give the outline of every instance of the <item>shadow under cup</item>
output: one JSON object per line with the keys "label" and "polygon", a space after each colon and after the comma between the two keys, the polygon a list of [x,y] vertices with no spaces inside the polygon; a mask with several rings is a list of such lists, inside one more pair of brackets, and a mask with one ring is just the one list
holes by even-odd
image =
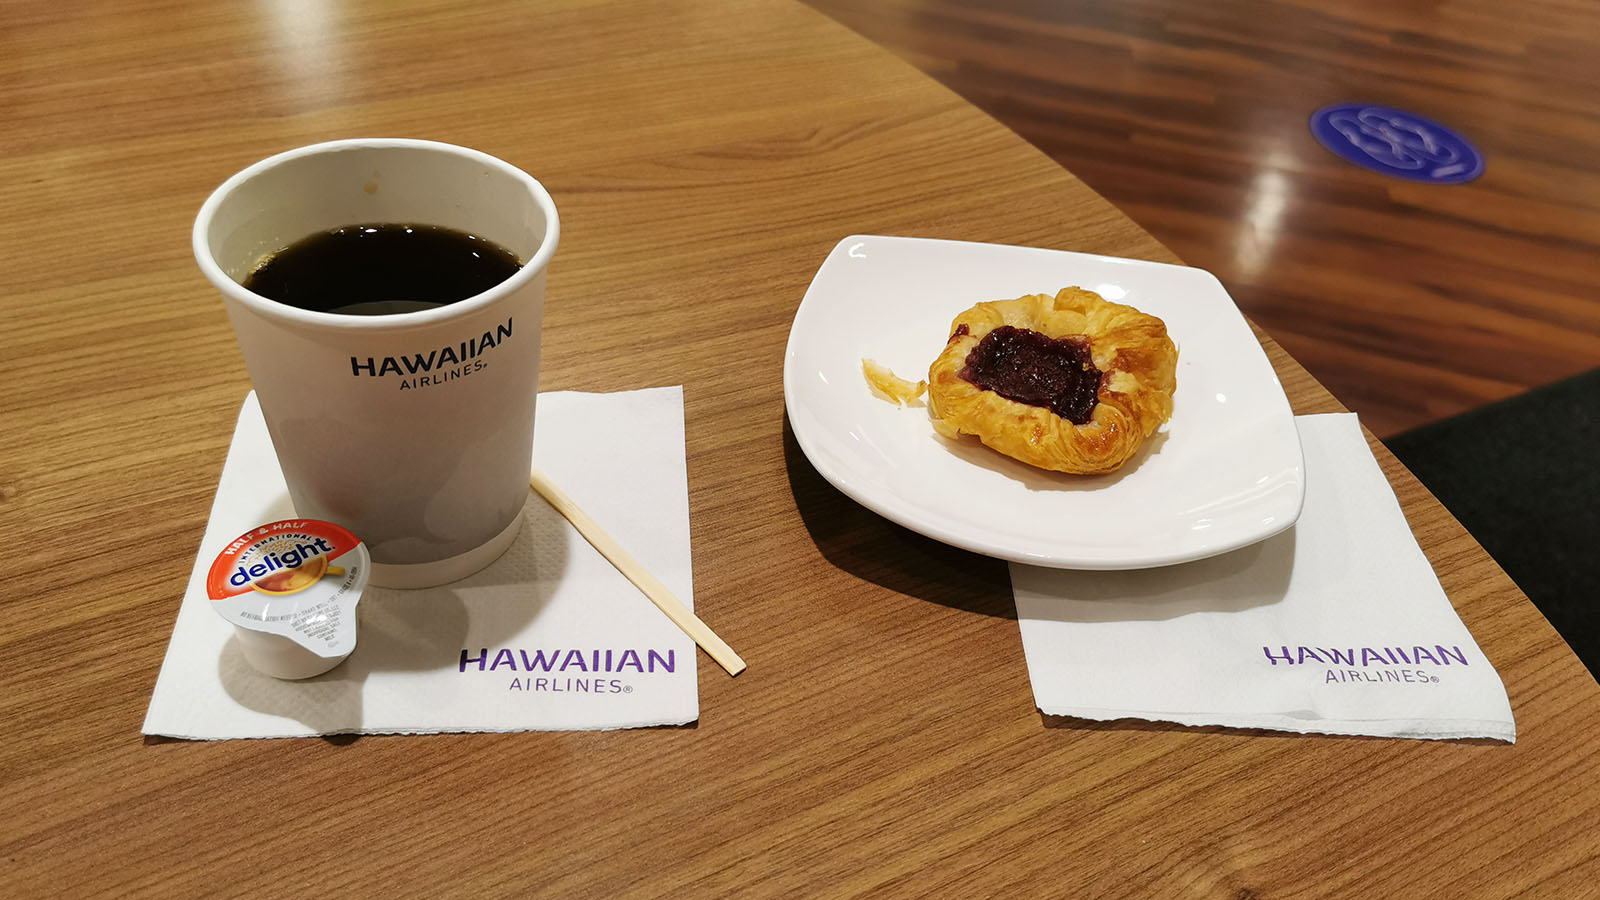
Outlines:
{"label": "shadow under cup", "polygon": [[[207,199],[194,225],[194,251],[201,269],[222,295],[261,406],[297,515],[337,522],[367,543],[374,561],[372,583],[390,587],[426,587],[462,578],[493,562],[516,538],[529,485],[546,269],[558,241],[559,225],[553,201],[538,182],[513,166],[480,152],[432,141],[369,139],[322,143],[270,157],[232,176]],[[492,241],[514,253],[523,266],[507,280],[473,297],[436,308],[386,315],[345,315],[295,308],[252,293],[241,284],[264,258],[307,236],[342,226],[374,223],[419,223],[463,231]]]}

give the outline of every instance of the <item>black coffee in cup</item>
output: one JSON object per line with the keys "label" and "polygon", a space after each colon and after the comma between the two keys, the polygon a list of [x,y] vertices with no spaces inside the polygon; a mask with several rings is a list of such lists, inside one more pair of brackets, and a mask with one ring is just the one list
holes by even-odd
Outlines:
{"label": "black coffee in cup", "polygon": [[353,315],[382,315],[435,308],[472,297],[506,280],[522,266],[512,252],[479,236],[438,226],[398,223],[351,225],[307,236],[266,259],[242,283],[246,289],[277,302],[307,310]]}

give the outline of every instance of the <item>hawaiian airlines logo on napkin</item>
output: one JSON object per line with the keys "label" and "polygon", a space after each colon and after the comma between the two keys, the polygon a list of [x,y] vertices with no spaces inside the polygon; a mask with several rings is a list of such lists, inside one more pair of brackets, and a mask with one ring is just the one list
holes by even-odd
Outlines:
{"label": "hawaiian airlines logo on napkin", "polygon": [[634,679],[676,672],[678,663],[676,650],[594,649],[587,652],[576,649],[547,651],[501,648],[490,659],[490,648],[481,648],[475,652],[463,648],[460,655],[459,672],[494,673],[504,669],[498,679],[502,682],[507,674],[511,676],[503,690],[512,691],[562,693],[631,694],[635,689]]}
{"label": "hawaiian airlines logo on napkin", "polygon": [[1328,666],[1323,679],[1325,683],[1399,683],[1438,684],[1441,680],[1437,669],[1409,668],[1414,666],[1447,667],[1453,665],[1469,666],[1467,652],[1457,645],[1435,644],[1431,647],[1414,644],[1409,651],[1401,647],[1309,647],[1301,644],[1292,650],[1287,644],[1275,649],[1263,645],[1262,652],[1271,664]]}

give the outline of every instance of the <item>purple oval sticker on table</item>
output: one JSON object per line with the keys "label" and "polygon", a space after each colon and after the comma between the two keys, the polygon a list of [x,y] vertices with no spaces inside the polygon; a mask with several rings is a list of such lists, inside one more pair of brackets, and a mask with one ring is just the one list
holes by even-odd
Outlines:
{"label": "purple oval sticker on table", "polygon": [[1312,133],[1323,146],[1347,161],[1382,174],[1417,181],[1442,184],[1466,182],[1478,177],[1484,170],[1483,155],[1458,133],[1436,122],[1402,110],[1368,104],[1348,103],[1324,107],[1312,115],[1309,123]]}

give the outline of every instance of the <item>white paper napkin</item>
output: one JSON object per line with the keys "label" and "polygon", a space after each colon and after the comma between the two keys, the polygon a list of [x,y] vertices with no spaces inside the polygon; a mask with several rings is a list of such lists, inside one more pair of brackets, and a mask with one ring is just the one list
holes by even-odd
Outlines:
{"label": "white paper napkin", "polygon": [[1077,572],[1011,565],[1011,575],[1026,659],[1037,705],[1043,713],[1101,720],[1127,718],[1300,732],[1423,738],[1487,737],[1514,743],[1515,725],[1502,681],[1460,621],[1414,538],[1353,414],[1298,417],[1308,489],[1297,526],[1262,543],[1207,560],[1165,568],[1128,572]]}
{"label": "white paper napkin", "polygon": [[[254,394],[243,405],[206,530],[143,726],[144,733],[199,739],[298,736],[322,734],[604,729],[689,723],[698,717],[696,646],[542,499],[530,493],[522,533],[504,556],[476,575],[438,588],[404,591],[369,587],[358,607],[358,644],[350,658],[327,674],[299,682],[279,681],[254,671],[240,654],[230,625],[210,609],[204,585],[206,569],[222,545],[254,525],[292,516],[292,507]],[[681,387],[607,394],[545,393],[538,400],[534,462],[686,604],[693,604]]]}

